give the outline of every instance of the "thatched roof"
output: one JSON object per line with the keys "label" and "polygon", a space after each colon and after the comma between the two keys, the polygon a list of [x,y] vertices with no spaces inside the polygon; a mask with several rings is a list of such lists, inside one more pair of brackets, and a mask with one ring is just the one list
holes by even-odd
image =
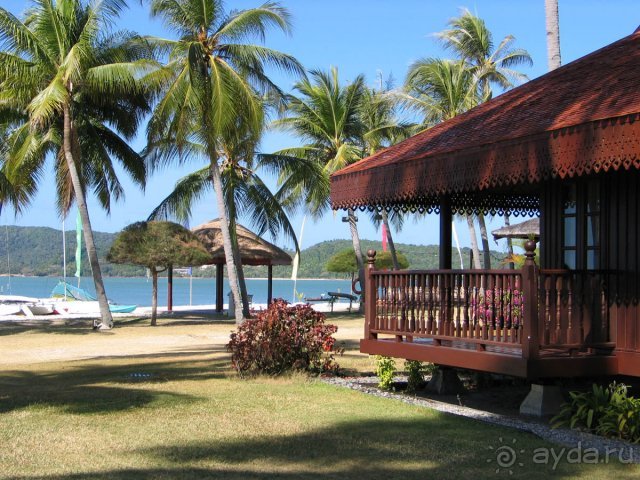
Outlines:
{"label": "thatched roof", "polygon": [[[283,250],[261,238],[243,226],[237,224],[237,230],[238,242],[243,265],[290,265],[293,259]],[[198,236],[212,256],[212,258],[209,264],[224,264],[226,261],[224,251],[219,218],[198,226],[191,230]]]}
{"label": "thatched roof", "polygon": [[521,223],[506,226],[491,232],[495,239],[507,238],[528,239],[532,236],[538,240],[540,236],[540,225],[539,218],[535,218]]}

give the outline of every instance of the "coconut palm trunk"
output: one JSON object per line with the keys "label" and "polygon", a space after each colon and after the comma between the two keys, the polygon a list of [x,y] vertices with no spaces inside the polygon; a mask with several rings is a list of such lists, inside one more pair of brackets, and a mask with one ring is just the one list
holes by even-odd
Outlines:
{"label": "coconut palm trunk", "polygon": [[359,282],[361,290],[360,312],[364,312],[364,301],[365,295],[364,284],[365,272],[358,230],[357,227],[357,219],[352,209],[348,209],[348,218],[354,252],[355,253],[359,276]]}
{"label": "coconut palm trunk", "polygon": [[555,69],[561,66],[560,42],[559,25],[559,19],[558,0],[545,0],[545,18],[547,42],[548,66],[550,71]]}
{"label": "coconut palm trunk", "polygon": [[489,242],[488,238],[488,234],[484,214],[478,215],[478,220],[483,250],[483,263],[484,269],[491,269],[491,259]]}
{"label": "coconut palm trunk", "polygon": [[467,222],[469,230],[470,237],[470,241],[473,257],[473,269],[481,269],[480,253],[477,241],[477,236],[473,218],[471,215],[465,215]]}
{"label": "coconut palm trunk", "polygon": [[210,167],[213,184],[220,221],[220,227],[223,240],[223,246],[225,255],[229,284],[234,302],[235,309],[234,313],[237,325],[244,322],[242,298],[240,292],[238,277],[229,224],[220,171],[215,155],[210,155]]}
{"label": "coconut palm trunk", "polygon": [[[507,251],[509,259],[513,259],[513,242],[511,238],[507,236]],[[504,223],[506,227],[510,226],[510,220],[509,215],[505,213],[504,216]],[[515,265],[512,261],[508,264],[510,269],[514,269]]]}
{"label": "coconut palm trunk", "polygon": [[234,253],[234,257],[236,264],[236,271],[238,278],[238,282],[241,300],[242,310],[244,318],[250,318],[250,313],[248,295],[240,251],[237,237],[237,233],[235,217],[235,212],[229,216],[230,220],[230,226],[229,228],[231,239],[232,248]]}
{"label": "coconut palm trunk", "polygon": [[76,162],[73,153],[73,124],[71,111],[69,105],[65,104],[63,108],[63,151],[74,190],[75,198],[82,222],[83,232],[87,254],[92,272],[93,279],[100,310],[101,320],[99,327],[100,330],[107,330],[113,328],[113,321],[108,302],[105,290],[100,266],[96,249],[84,191],[79,175]]}
{"label": "coconut palm trunk", "polygon": [[382,218],[383,226],[386,230],[386,236],[392,260],[394,270],[398,270],[400,269],[399,265],[396,251],[388,219],[388,215],[386,211],[382,209],[381,214]]}

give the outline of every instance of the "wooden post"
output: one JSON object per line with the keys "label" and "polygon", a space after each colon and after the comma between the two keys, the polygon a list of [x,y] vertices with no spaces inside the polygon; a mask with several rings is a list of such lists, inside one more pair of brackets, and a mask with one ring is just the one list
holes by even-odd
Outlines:
{"label": "wooden post", "polygon": [[223,264],[216,264],[216,312],[221,313],[223,310],[224,299],[223,296],[224,292],[223,287],[223,268],[224,268]]}
{"label": "wooden post", "polygon": [[364,287],[365,299],[365,339],[377,339],[377,333],[371,333],[370,330],[375,321],[377,295],[375,281],[371,273],[374,267],[376,251],[371,249],[367,253],[367,266],[365,276],[366,279]]}
{"label": "wooden post", "polygon": [[522,354],[524,359],[536,359],[539,355],[539,328],[538,305],[538,294],[537,283],[538,269],[534,261],[535,255],[536,241],[530,240],[524,244],[525,252],[525,262],[522,271],[522,285],[524,300],[523,320],[524,320],[522,340]]}
{"label": "wooden post", "polygon": [[441,197],[440,210],[440,238],[439,261],[439,268],[442,269],[450,270],[452,266],[452,212],[450,198],[446,196]]}
{"label": "wooden post", "polygon": [[273,267],[270,263],[268,266],[268,290],[267,307],[272,303],[273,297],[273,290],[272,286],[273,278]]}
{"label": "wooden post", "polygon": [[171,312],[172,311],[173,303],[173,269],[172,265],[169,265],[167,272],[168,284],[168,290],[167,295],[168,293],[167,304],[167,311]]}

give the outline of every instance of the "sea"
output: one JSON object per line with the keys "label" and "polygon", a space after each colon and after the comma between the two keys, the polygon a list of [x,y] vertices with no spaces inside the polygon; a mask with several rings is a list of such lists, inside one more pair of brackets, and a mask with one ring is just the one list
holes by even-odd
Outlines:
{"label": "sea", "polygon": [[[273,279],[273,298],[282,298],[290,302],[304,301],[305,298],[316,298],[329,292],[351,293],[351,281],[335,279],[298,279],[296,283],[289,279]],[[120,304],[135,304],[139,306],[151,306],[152,284],[151,279],[136,277],[104,277],[105,287],[109,301]],[[215,278],[194,278],[173,276],[173,306],[206,305],[215,305]],[[18,295],[41,298],[50,296],[52,290],[62,278],[47,277],[1,276],[0,281],[0,295]],[[267,304],[267,279],[246,279],[248,294],[253,295],[253,303]],[[167,306],[167,277],[160,277],[158,283],[158,306]],[[95,295],[93,279],[89,277],[80,277],[80,287]],[[227,279],[224,280],[224,303],[228,302],[229,289]],[[78,286],[78,278],[68,276],[67,281],[74,286]]]}

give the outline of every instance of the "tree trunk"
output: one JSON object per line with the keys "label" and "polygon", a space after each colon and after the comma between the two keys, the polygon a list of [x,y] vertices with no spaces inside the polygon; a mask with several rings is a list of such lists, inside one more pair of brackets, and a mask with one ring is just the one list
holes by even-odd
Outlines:
{"label": "tree trunk", "polygon": [[235,256],[233,250],[231,236],[225,202],[221,176],[217,160],[212,154],[210,160],[210,169],[212,177],[218,212],[220,220],[220,225],[222,236],[230,289],[234,300],[235,309],[234,313],[237,325],[244,322],[242,296],[241,298],[236,265]]}
{"label": "tree trunk", "polygon": [[72,139],[73,129],[71,114],[69,105],[65,104],[63,108],[64,125],[63,126],[63,150],[73,187],[76,202],[81,219],[87,254],[92,272],[93,279],[100,310],[101,321],[98,327],[101,330],[107,330],[113,328],[113,321],[106,294],[103,281],[88,211],[85,195],[79,175],[76,160],[73,155]]}
{"label": "tree trunk", "polygon": [[236,265],[240,294],[242,301],[242,310],[244,318],[250,318],[250,313],[247,288],[243,269],[242,260],[238,243],[235,216],[235,211],[230,213],[229,217],[230,223],[230,228],[229,226],[232,247],[234,254],[234,258]]}
{"label": "tree trunk", "polygon": [[[508,255],[510,259],[513,260],[513,244],[512,240],[509,236],[507,239],[507,249]],[[504,216],[504,223],[506,227],[510,226],[510,222],[509,215],[505,213]],[[509,269],[515,269],[515,264],[511,260],[509,263]]]}
{"label": "tree trunk", "polygon": [[357,219],[352,209],[348,209],[348,213],[349,225],[351,233],[353,246],[356,257],[359,275],[359,283],[361,291],[360,312],[364,312],[364,304],[365,294],[364,283],[365,279],[364,272],[364,265],[357,226]]}
{"label": "tree trunk", "polygon": [[151,321],[151,326],[156,326],[157,322],[157,304],[158,286],[157,288],[158,280],[158,272],[156,267],[152,265],[151,269],[152,275],[152,298]]}
{"label": "tree trunk", "polygon": [[392,260],[394,270],[399,270],[400,268],[398,261],[397,254],[395,249],[395,245],[393,241],[391,230],[389,225],[388,216],[387,212],[383,209],[381,213],[383,224],[382,228],[386,228],[386,235]]}
{"label": "tree trunk", "polygon": [[490,249],[487,230],[484,215],[480,214],[478,217],[480,231],[483,250],[483,257],[484,269],[491,269],[491,260]]}
{"label": "tree trunk", "polygon": [[558,0],[545,0],[545,9],[546,31],[547,41],[548,67],[550,71],[555,69],[561,66],[560,42],[559,25],[559,21]]}
{"label": "tree trunk", "polygon": [[465,215],[467,222],[469,230],[471,247],[473,255],[473,269],[481,269],[480,254],[477,241],[477,236],[473,219],[472,215]]}

